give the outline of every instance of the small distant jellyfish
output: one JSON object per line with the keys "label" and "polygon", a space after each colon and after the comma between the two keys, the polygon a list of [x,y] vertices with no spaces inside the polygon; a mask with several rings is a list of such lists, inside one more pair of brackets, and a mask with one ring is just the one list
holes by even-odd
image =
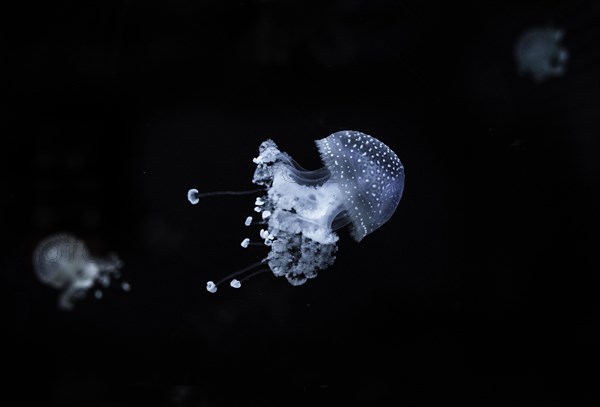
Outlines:
{"label": "small distant jellyfish", "polygon": [[515,55],[518,71],[522,75],[530,75],[536,83],[541,83],[552,77],[558,77],[563,75],[566,71],[566,67],[569,57],[569,53],[562,43],[564,36],[564,30],[548,27],[538,27],[530,29],[522,34],[518,39],[515,46]]}
{"label": "small distant jellyfish", "polygon": [[[401,199],[404,187],[404,168],[398,156],[386,145],[372,136],[356,131],[347,130],[337,132],[315,142],[325,167],[312,171],[306,170],[296,163],[287,153],[280,151],[272,140],[266,140],[259,146],[259,156],[252,161],[257,165],[252,182],[265,188],[260,191],[267,194],[256,199],[254,210],[262,215],[257,223],[263,226],[258,235],[262,243],[252,243],[246,238],[241,246],[262,245],[270,248],[268,255],[262,260],[216,282],[208,281],[206,287],[209,292],[216,293],[219,285],[223,282],[263,266],[260,270],[240,280],[234,279],[230,282],[231,287],[239,288],[242,282],[256,274],[269,270],[276,276],[285,277],[290,284],[298,286],[317,276],[317,272],[332,265],[336,257],[338,236],[336,230],[349,224],[352,237],[358,242],[379,228],[391,218]],[[241,194],[246,192],[226,192],[201,194],[205,196],[221,194]],[[245,224],[249,225],[252,217],[247,217]]]}
{"label": "small distant jellyfish", "polygon": [[[120,270],[123,265],[122,261],[114,254],[104,258],[93,257],[83,242],[71,235],[62,233],[53,235],[41,241],[34,250],[33,259],[34,273],[40,282],[61,291],[58,301],[59,308],[63,310],[73,310],[75,301],[85,298],[89,290],[98,285],[108,288],[111,278],[120,278]],[[94,295],[96,299],[102,299],[102,292],[96,288]]]}

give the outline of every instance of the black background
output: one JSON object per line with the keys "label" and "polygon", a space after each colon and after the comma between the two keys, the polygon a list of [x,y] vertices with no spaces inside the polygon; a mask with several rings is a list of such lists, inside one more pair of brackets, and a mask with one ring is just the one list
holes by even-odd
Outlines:
{"label": "black background", "polygon": [[[596,1],[445,2],[441,1],[177,1],[54,2],[43,5],[26,4],[6,9],[5,128],[2,151],[2,300],[5,304],[3,372],[29,390],[15,394],[49,404],[81,406],[164,405],[170,406],[309,405],[343,402],[369,406],[420,400],[478,399],[490,403],[592,400],[597,379],[598,351],[597,249],[600,111],[600,4]],[[266,248],[240,249],[239,242],[249,234],[242,221],[252,213],[253,197],[214,197],[192,207],[186,199],[186,190],[249,190],[259,143],[269,137],[307,169],[321,166],[313,141],[342,129],[360,130],[381,139],[399,155],[406,169],[406,186],[399,208],[389,222],[358,245],[342,230],[337,262],[300,288],[264,273],[235,290],[225,287],[212,296],[203,285],[263,258]],[[133,290],[127,294],[114,285],[99,301],[90,295],[70,313],[56,309],[56,292],[35,280],[30,255],[39,240],[60,230],[78,235],[98,255],[116,251],[125,262],[123,273]],[[541,24],[564,28],[571,57],[566,76],[538,84],[517,75],[512,53],[514,41],[523,30]]]}

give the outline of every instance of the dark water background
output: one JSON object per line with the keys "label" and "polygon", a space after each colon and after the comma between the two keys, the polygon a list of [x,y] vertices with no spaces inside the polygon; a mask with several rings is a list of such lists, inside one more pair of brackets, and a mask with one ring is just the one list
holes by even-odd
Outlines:
{"label": "dark water background", "polygon": [[[600,4],[596,1],[447,2],[443,1],[206,1],[130,1],[26,3],[6,9],[5,129],[1,154],[3,252],[0,258],[4,340],[3,371],[26,391],[9,386],[20,399],[64,406],[164,405],[169,406],[285,406],[347,403],[370,406],[417,400],[475,399],[492,403],[593,400],[599,359],[597,249],[600,111]],[[303,286],[295,287],[266,273],[251,280],[239,291],[225,288],[210,296],[203,284],[261,259],[267,250],[238,246],[248,232],[242,221],[252,213],[253,197],[216,197],[191,207],[185,196],[191,186],[203,191],[250,189],[259,142],[271,138],[307,169],[321,166],[313,141],[342,129],[359,130],[379,138],[396,151],[406,168],[406,190],[397,212],[387,224],[358,245],[342,230],[337,263]],[[125,262],[124,275],[133,288],[128,294],[113,286],[99,302],[91,295],[70,313],[56,309],[56,292],[36,282],[30,256],[38,240],[61,230],[80,236],[97,255],[115,250]],[[531,26],[551,23],[566,30],[565,43],[571,55],[566,75],[539,85],[517,75],[512,50],[517,35]]]}

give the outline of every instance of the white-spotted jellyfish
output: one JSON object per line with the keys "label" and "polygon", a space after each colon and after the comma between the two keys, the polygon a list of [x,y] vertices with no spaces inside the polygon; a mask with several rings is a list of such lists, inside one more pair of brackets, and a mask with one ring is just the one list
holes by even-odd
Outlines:
{"label": "white-spotted jellyfish", "polygon": [[[96,286],[97,290],[93,293],[96,299],[102,298],[101,287],[105,288],[109,286],[112,278],[120,278],[120,270],[124,263],[113,253],[105,258],[93,257],[83,242],[70,234],[60,233],[49,236],[41,241],[36,247],[33,254],[33,261],[34,273],[40,282],[56,289],[60,290],[58,305],[61,310],[72,310],[76,301],[82,299],[87,295],[88,290]],[[125,291],[129,291],[129,283],[123,282],[122,287]]]}
{"label": "white-spotted jellyfish", "polygon": [[[315,142],[325,167],[313,171],[305,170],[286,153],[279,150],[274,141],[268,139],[260,144],[258,157],[253,160],[257,166],[252,182],[265,188],[260,191],[267,194],[256,198],[254,210],[259,214],[256,221],[246,217],[244,225],[257,224],[263,227],[258,234],[262,242],[251,242],[246,237],[240,246],[261,245],[269,247],[270,251],[264,259],[217,282],[207,281],[206,289],[213,294],[221,283],[262,266],[268,266],[239,280],[233,279],[229,285],[236,288],[253,275],[270,269],[275,276],[284,276],[291,285],[298,286],[317,276],[317,272],[333,264],[337,250],[338,235],[335,231],[349,224],[352,237],[358,242],[388,221],[399,204],[404,189],[404,168],[398,156],[386,145],[372,136],[356,131],[338,131]],[[194,197],[207,196],[221,193],[194,194]],[[228,191],[220,194],[242,194]]]}
{"label": "white-spotted jellyfish", "polygon": [[517,40],[515,47],[515,55],[518,71],[522,75],[530,75],[536,83],[540,83],[552,77],[562,76],[566,72],[566,67],[569,57],[569,53],[562,43],[564,36],[564,31],[560,29],[549,27],[537,27],[525,31]]}

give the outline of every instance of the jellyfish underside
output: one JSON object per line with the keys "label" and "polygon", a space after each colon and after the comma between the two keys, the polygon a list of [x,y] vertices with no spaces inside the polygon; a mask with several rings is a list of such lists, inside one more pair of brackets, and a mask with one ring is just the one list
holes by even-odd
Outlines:
{"label": "jellyfish underside", "polygon": [[[289,165],[287,168],[290,177],[294,182],[300,186],[316,189],[328,183],[328,182],[332,185],[337,183],[332,178],[331,172],[325,167],[315,170],[307,170],[302,167],[294,160],[289,157]],[[330,230],[335,231],[340,229],[351,223],[351,219],[347,211],[343,207],[343,202],[342,207],[337,213],[333,213],[334,216],[330,223]],[[329,192],[335,192],[336,196],[341,196],[340,191],[333,188],[329,188]],[[313,191],[307,190],[309,200],[314,200]]]}
{"label": "jellyfish underside", "polygon": [[[327,268],[334,262],[337,249],[336,243],[338,236],[333,232],[352,222],[343,207],[343,200],[336,183],[332,180],[330,171],[325,167],[315,170],[306,170],[283,152],[275,166],[265,163],[259,164],[252,182],[267,187],[268,194],[257,199],[255,211],[267,215],[260,224],[268,225],[268,230],[261,229],[260,237],[263,241],[262,245],[270,247],[270,252],[263,260],[248,269],[253,269],[259,266],[267,266],[275,276],[284,276],[290,284],[296,286],[304,284],[307,280],[317,276],[317,271]],[[216,287],[240,273],[235,272],[216,283],[209,282],[207,289],[211,292],[216,292]],[[239,288],[245,279],[233,281],[232,287]],[[249,239],[242,240],[242,247],[248,247]],[[251,222],[244,222],[248,227]]]}
{"label": "jellyfish underside", "polygon": [[[352,222],[346,211],[344,195],[339,189],[339,184],[331,175],[330,171],[326,168],[310,171],[305,170],[296,163],[284,153],[280,153],[280,159],[273,163],[261,162],[255,172],[253,182],[267,187],[269,194],[261,198],[265,203],[259,210],[271,212],[268,218],[269,230],[275,237],[282,231],[290,233],[298,233],[321,244],[328,244],[335,243],[338,239],[338,235],[332,232]],[[269,140],[263,143],[269,144],[274,142]],[[277,148],[271,146],[267,148]]]}
{"label": "jellyfish underside", "polygon": [[261,144],[259,157],[255,161],[258,165],[254,175],[253,183],[267,187],[268,194],[257,199],[255,210],[263,214],[269,229],[260,235],[266,245],[272,249],[262,262],[267,264],[275,276],[284,276],[291,285],[298,286],[317,276],[317,272],[326,268],[333,264],[337,250],[336,242],[339,238],[335,231],[349,224],[351,220],[345,208],[344,197],[330,171],[325,167],[315,170],[306,170],[285,153],[279,152],[273,141],[267,140]]}

